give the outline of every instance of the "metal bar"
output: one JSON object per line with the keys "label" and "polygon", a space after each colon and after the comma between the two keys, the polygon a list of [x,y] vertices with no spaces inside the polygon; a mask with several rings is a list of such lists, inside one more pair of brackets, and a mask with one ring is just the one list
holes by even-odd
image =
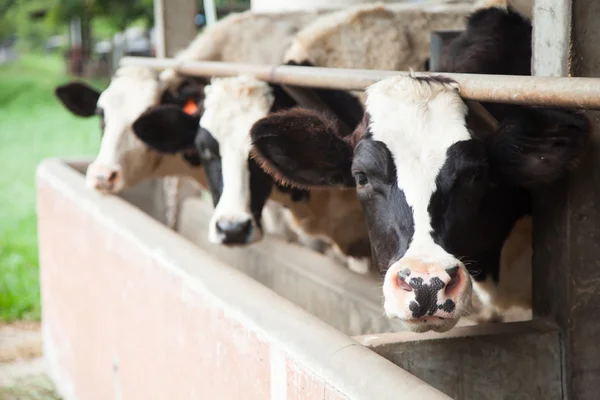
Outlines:
{"label": "metal bar", "polygon": [[[489,102],[520,104],[535,106],[549,106],[600,110],[600,78],[572,78],[463,74],[448,74],[418,73],[414,72],[415,76],[443,75],[453,79],[460,85],[461,96],[467,99]],[[408,74],[408,72],[398,71],[357,70],[315,67],[280,66],[201,61],[180,64],[173,59],[124,57],[120,65],[134,65],[160,69],[173,68],[183,74],[195,76],[233,76],[246,73],[253,75],[258,79],[274,83],[308,87],[315,87],[344,90],[364,90],[370,85],[387,77]]]}

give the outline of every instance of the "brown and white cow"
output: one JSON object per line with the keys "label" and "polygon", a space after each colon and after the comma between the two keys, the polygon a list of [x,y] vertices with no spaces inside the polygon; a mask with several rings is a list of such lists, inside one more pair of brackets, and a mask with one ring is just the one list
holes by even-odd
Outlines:
{"label": "brown and white cow", "polygon": [[[336,121],[314,111],[294,109],[273,114],[257,122],[251,130],[253,146],[262,159],[264,168],[278,179],[302,188],[355,187],[365,214],[371,240],[373,259],[383,277],[384,308],[387,316],[401,320],[406,329],[418,332],[431,330],[446,331],[472,310],[472,295],[477,294],[480,301],[494,306],[524,299],[511,299],[511,286],[497,291],[500,270],[530,267],[530,234],[523,235],[521,230],[531,212],[530,190],[535,186],[550,184],[565,175],[580,157],[590,135],[590,124],[582,114],[566,110],[483,104],[499,122],[497,130],[491,134],[472,125],[467,107],[459,95],[458,85],[444,77],[399,76],[383,80],[368,88],[365,114],[361,125],[350,137],[339,134]],[[511,11],[487,9],[476,12],[469,18],[467,30],[451,45],[445,60],[446,70],[454,72],[529,74],[531,31],[530,23]]]}

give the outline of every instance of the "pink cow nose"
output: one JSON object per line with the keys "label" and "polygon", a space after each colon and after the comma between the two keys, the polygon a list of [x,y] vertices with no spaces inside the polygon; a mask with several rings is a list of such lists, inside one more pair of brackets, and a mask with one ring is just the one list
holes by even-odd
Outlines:
{"label": "pink cow nose", "polygon": [[427,263],[414,260],[402,260],[392,266],[386,275],[386,282],[392,289],[393,300],[398,317],[407,320],[426,320],[434,316],[440,319],[453,319],[464,314],[464,310],[458,310],[457,307],[464,307],[463,298],[469,294],[468,292],[471,287],[469,274],[462,265],[445,266],[437,264]]}
{"label": "pink cow nose", "polygon": [[90,186],[97,190],[106,192],[110,192],[114,190],[121,181],[121,173],[118,168],[114,168],[106,167],[98,165],[91,165],[87,173],[88,178]]}

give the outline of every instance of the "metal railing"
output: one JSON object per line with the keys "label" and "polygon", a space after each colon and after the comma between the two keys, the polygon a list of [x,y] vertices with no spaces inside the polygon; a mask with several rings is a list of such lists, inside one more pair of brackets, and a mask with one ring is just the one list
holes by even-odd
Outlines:
{"label": "metal railing", "polygon": [[[600,78],[572,78],[467,74],[441,73],[415,73],[416,76],[441,75],[451,78],[459,84],[461,96],[466,99],[502,103],[521,104],[535,106],[546,106],[600,110]],[[306,67],[278,65],[279,66],[205,61],[180,63],[173,59],[126,57],[121,60],[121,65],[143,66],[155,69],[173,68],[185,75],[209,77],[220,77],[233,76],[245,73],[254,75],[258,79],[274,83],[305,87],[314,87],[344,90],[364,90],[370,85],[384,78],[410,73],[405,71],[391,71]]]}

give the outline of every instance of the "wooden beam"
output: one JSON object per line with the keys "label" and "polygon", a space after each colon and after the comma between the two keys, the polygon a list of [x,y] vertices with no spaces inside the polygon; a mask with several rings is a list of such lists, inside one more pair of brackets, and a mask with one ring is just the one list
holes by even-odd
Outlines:
{"label": "wooden beam", "polygon": [[156,34],[156,53],[157,57],[171,57],[175,56],[177,52],[184,49],[193,39],[197,33],[194,20],[197,10],[195,0],[154,0],[154,10]]}

